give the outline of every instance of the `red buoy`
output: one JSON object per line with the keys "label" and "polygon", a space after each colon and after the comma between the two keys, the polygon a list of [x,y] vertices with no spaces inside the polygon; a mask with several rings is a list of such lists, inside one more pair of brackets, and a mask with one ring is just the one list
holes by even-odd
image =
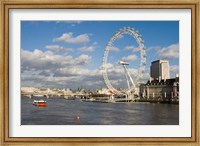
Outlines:
{"label": "red buoy", "polygon": [[80,116],[78,114],[76,117],[77,122],[78,121],[80,120]]}

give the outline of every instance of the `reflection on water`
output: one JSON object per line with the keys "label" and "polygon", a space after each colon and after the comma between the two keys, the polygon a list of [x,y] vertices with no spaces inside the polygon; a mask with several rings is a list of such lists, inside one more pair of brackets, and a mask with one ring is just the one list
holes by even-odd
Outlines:
{"label": "reflection on water", "polygon": [[68,100],[57,98],[45,99],[49,105],[46,107],[37,107],[31,104],[34,99],[30,99],[22,96],[21,101],[21,124],[24,125],[179,125],[179,105],[165,104],[159,104],[137,103],[107,103],[87,102],[83,102],[79,100]]}

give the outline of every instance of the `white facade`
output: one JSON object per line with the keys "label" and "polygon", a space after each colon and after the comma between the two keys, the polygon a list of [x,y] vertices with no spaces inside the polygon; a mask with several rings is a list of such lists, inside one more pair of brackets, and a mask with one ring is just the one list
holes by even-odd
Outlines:
{"label": "white facade", "polygon": [[169,65],[169,64],[168,60],[159,60],[155,61],[151,63],[150,72],[152,78],[155,79],[156,79],[160,80],[165,79],[165,80],[170,78]]}
{"label": "white facade", "polygon": [[99,95],[100,94],[105,94],[110,95],[111,93],[109,89],[105,88],[104,88],[100,90],[98,90]]}

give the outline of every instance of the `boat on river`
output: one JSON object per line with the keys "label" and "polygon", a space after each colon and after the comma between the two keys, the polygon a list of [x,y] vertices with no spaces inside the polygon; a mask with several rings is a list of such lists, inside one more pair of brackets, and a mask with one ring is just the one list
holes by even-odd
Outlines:
{"label": "boat on river", "polygon": [[33,105],[41,107],[43,107],[47,106],[47,102],[44,100],[34,100],[33,103]]}

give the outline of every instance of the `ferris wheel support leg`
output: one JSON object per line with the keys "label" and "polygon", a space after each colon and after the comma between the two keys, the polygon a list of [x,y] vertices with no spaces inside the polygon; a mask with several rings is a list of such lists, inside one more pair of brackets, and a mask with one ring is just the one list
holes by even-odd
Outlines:
{"label": "ferris wheel support leg", "polygon": [[130,86],[129,80],[128,77],[127,70],[125,66],[126,65],[123,65],[125,72],[126,79],[129,91],[131,89]]}
{"label": "ferris wheel support leg", "polygon": [[131,76],[130,77],[130,73],[125,65],[124,66],[126,73],[128,76],[131,82],[133,87],[135,87],[135,85]]}

